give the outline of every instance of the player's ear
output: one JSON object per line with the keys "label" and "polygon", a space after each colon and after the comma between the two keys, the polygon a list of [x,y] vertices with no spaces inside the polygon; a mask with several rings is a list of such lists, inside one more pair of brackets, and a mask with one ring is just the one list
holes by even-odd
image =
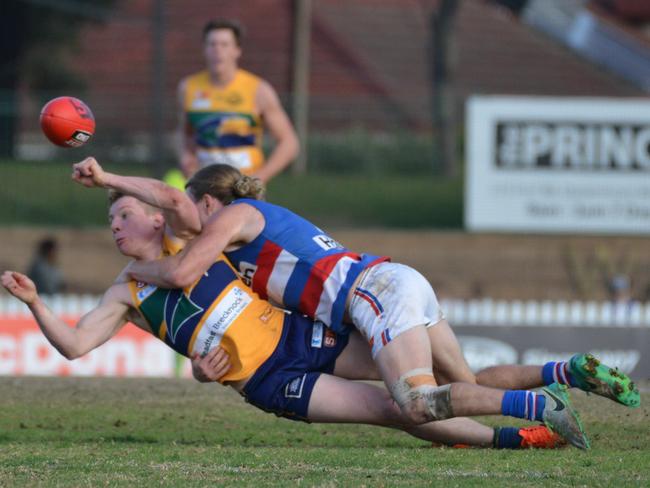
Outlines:
{"label": "player's ear", "polygon": [[158,213],[155,213],[153,218],[154,224],[154,228],[157,230],[161,228],[164,228],[166,223],[164,217],[162,213],[156,212]]}
{"label": "player's ear", "polygon": [[200,205],[205,211],[210,210],[211,206],[211,201],[212,197],[208,194],[206,193],[201,197],[200,201]]}
{"label": "player's ear", "polygon": [[223,204],[216,198],[210,195],[205,194],[206,198],[207,196],[206,209],[209,215],[223,208]]}

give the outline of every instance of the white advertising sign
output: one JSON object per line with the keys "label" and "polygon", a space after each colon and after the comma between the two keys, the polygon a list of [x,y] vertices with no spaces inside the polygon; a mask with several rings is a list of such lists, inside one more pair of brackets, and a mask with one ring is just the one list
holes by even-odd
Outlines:
{"label": "white advertising sign", "polygon": [[483,96],[470,98],[467,103],[465,221],[467,230],[565,233],[650,234],[650,99],[571,98]]}

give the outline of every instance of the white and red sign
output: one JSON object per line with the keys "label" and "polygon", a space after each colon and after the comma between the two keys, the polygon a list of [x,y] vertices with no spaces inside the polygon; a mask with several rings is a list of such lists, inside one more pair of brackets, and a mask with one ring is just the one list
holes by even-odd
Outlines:
{"label": "white and red sign", "polygon": [[[0,317],[0,375],[78,376],[117,376],[126,377],[133,376],[166,377],[176,376],[176,354],[161,341],[131,324],[127,324],[118,334],[103,345],[80,358],[69,361],[50,345],[32,318],[24,317]],[[76,321],[74,317],[67,317],[66,322],[72,324]]]}

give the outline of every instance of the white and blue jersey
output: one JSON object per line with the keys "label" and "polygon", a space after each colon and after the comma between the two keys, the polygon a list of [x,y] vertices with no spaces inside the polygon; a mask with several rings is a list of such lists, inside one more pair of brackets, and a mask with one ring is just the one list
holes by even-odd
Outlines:
{"label": "white and blue jersey", "polygon": [[337,332],[348,331],[343,322],[346,299],[352,285],[363,270],[377,263],[390,260],[386,257],[352,253],[311,223],[285,208],[261,201],[250,199],[238,199],[231,204],[247,203],[261,212],[265,220],[265,227],[253,241],[236,250],[224,253],[246,283],[263,299],[268,299],[289,310],[297,311],[322,322]]}

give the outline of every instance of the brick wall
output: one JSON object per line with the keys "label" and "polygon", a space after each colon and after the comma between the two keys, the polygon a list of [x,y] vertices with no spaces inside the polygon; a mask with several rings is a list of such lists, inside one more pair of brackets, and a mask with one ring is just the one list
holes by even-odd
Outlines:
{"label": "brick wall", "polygon": [[[397,127],[428,129],[431,103],[429,18],[438,2],[413,0],[318,0],[313,9],[310,92],[312,128],[340,129],[347,126],[360,125],[390,129]],[[454,31],[454,86],[459,105],[470,94],[477,93],[610,96],[640,96],[641,91],[592,65],[488,3],[478,0],[463,0],[460,4]],[[175,124],[175,90],[180,77],[202,68],[201,29],[208,19],[216,17],[238,18],[247,28],[242,65],[268,79],[286,102],[290,96],[293,16],[291,0],[251,0],[244,2],[194,0],[166,2],[165,23],[165,124],[170,130]],[[147,130],[151,122],[150,106],[153,70],[151,30],[152,0],[120,1],[107,25],[89,27],[83,32],[78,55],[74,58],[74,66],[85,75],[89,88],[87,98],[105,131],[116,133]],[[32,112],[36,107],[28,106],[25,110]]]}

